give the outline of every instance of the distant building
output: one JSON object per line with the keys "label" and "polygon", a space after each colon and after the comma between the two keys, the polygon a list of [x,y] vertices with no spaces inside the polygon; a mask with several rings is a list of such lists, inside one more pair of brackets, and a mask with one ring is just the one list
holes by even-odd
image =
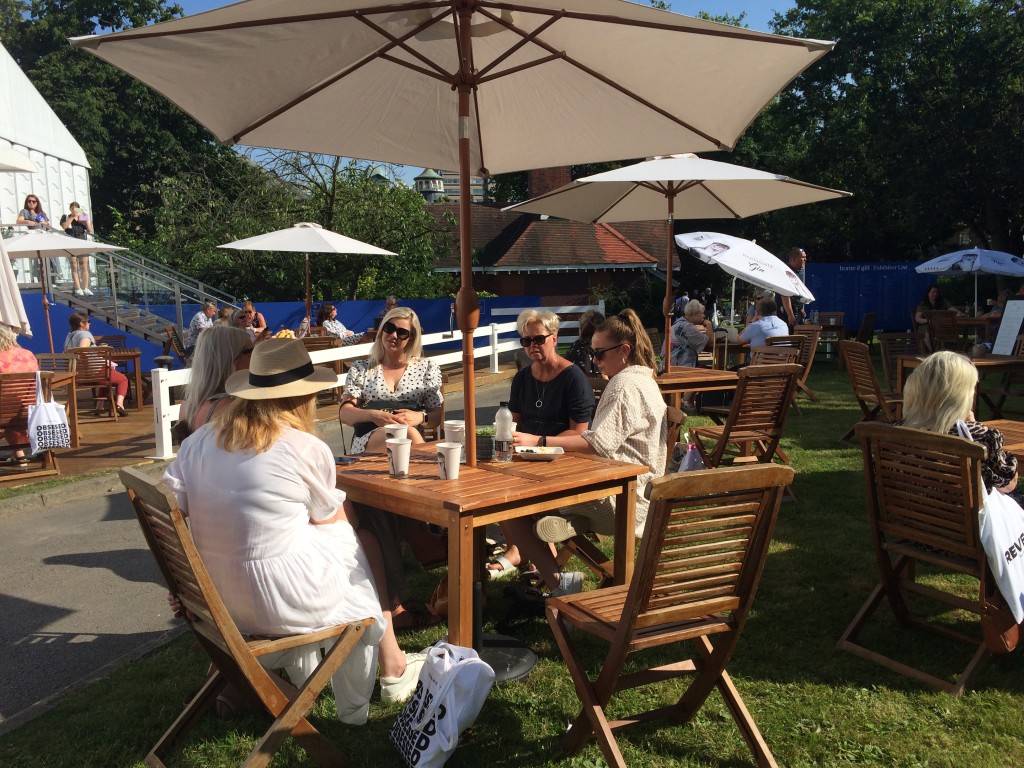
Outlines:
{"label": "distant building", "polygon": [[381,166],[374,166],[369,172],[368,176],[371,181],[389,186],[390,186],[391,182],[387,174]]}
{"label": "distant building", "polygon": [[[444,190],[445,197],[450,201],[456,202],[460,200],[459,177],[458,172],[440,170],[440,175],[443,180]],[[477,177],[471,177],[470,182],[471,201],[477,203],[486,202],[488,198],[488,184],[487,180]]]}
{"label": "distant building", "polygon": [[444,182],[442,177],[437,173],[430,169],[424,169],[423,172],[414,179],[415,188],[424,198],[426,202],[431,203],[441,200],[445,196]]}

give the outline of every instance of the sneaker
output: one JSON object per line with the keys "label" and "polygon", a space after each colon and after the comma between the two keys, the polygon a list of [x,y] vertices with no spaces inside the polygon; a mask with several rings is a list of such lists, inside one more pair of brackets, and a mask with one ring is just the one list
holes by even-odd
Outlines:
{"label": "sneaker", "polygon": [[94,292],[87,288],[82,290],[82,294],[88,296],[93,296]]}
{"label": "sneaker", "polygon": [[406,653],[406,668],[402,675],[395,677],[380,677],[381,701],[388,704],[393,703],[401,703],[407,701],[415,691],[421,669],[426,658],[426,653]]}
{"label": "sneaker", "polygon": [[562,572],[560,576],[559,586],[549,592],[549,596],[557,598],[575,594],[582,592],[584,584],[584,574],[580,572]]}
{"label": "sneaker", "polygon": [[558,516],[547,516],[542,518],[534,525],[534,530],[535,534],[540,540],[551,543],[558,543],[569,539],[577,535],[577,533],[571,522],[565,518]]}
{"label": "sneaker", "polygon": [[73,292],[75,296],[79,296],[80,297],[86,295],[84,290],[79,288],[75,288]]}

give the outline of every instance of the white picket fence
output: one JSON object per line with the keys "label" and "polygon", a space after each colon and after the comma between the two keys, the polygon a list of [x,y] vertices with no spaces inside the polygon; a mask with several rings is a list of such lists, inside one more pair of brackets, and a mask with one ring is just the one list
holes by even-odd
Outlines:
{"label": "white picket fence", "polygon": [[[170,389],[189,384],[191,369],[169,370],[158,368],[151,372],[152,380],[155,450],[150,458],[168,460],[175,457],[170,430],[179,417],[180,404],[171,404]],[[498,358],[500,353],[521,349],[517,336],[502,340],[499,335],[516,331],[515,321],[476,328],[473,338],[488,337],[488,343],[474,348],[474,358],[490,357],[490,372],[500,372]],[[462,363],[461,343],[463,336],[457,328],[453,335],[447,332],[423,335],[424,352],[440,366]],[[311,351],[310,358],[315,363],[363,359],[368,356],[372,344],[366,343],[324,350]],[[543,307],[559,314],[578,314],[592,309],[604,312],[604,301],[595,306],[577,306]],[[434,355],[428,353],[431,346],[454,341],[460,342],[459,350]],[[561,325],[559,342],[574,342],[579,335],[563,336],[561,329],[579,329],[578,320],[566,320]],[[492,309],[492,316],[518,316],[523,308]],[[338,376],[338,386],[345,386],[346,373]]]}

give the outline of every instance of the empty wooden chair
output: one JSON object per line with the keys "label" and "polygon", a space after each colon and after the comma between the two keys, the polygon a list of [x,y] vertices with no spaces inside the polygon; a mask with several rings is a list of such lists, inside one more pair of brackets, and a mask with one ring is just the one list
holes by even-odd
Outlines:
{"label": "empty wooden chair", "polygon": [[[99,346],[73,348],[69,352],[77,356],[75,388],[75,397],[80,390],[86,389],[90,391],[94,404],[105,403],[108,414],[116,421],[118,417],[115,398],[116,392],[111,380],[111,348]],[[104,410],[97,405],[97,416]]]}
{"label": "empty wooden chair", "polygon": [[[862,317],[861,323],[854,340],[855,340],[868,346],[869,354],[873,345],[875,333],[875,325],[877,318],[877,312],[867,312]],[[836,359],[837,369],[842,370],[844,365],[842,355],[838,354]]]}
{"label": "empty wooden chair", "polygon": [[[821,330],[818,341],[819,346],[824,346],[825,355],[827,359],[831,359],[833,354],[837,354],[836,344],[847,336],[845,325],[845,312],[817,312],[817,324],[821,326]],[[800,331],[798,326],[793,329],[796,334]]]}
{"label": "empty wooden chair", "polygon": [[[583,707],[562,740],[567,752],[576,753],[593,734],[609,766],[627,766],[613,733],[628,725],[664,718],[681,725],[693,719],[713,689],[717,687],[759,766],[776,766],[773,756],[726,671],[747,619],[767,554],[784,487],[792,481],[793,469],[778,465],[687,472],[665,476],[652,482],[651,507],[632,582],[627,585],[610,587],[546,601],[544,610]],[[611,720],[605,709],[615,693],[656,682],[693,675],[692,681],[675,704]],[[693,643],[691,654],[680,653],[674,662],[625,673],[625,661],[635,651]],[[595,680],[588,676],[576,644],[584,633],[609,644],[608,651]],[[667,648],[659,653],[660,661],[669,659]]]}
{"label": "empty wooden chair", "polygon": [[[274,719],[242,766],[266,766],[288,736],[292,736],[319,765],[347,765],[346,757],[306,719],[324,686],[373,622],[372,618],[311,633],[275,638],[257,638],[242,636],[227,611],[195,547],[187,525],[173,496],[162,484],[155,483],[135,469],[121,469],[119,476],[129,495],[145,537],[172,594],[177,596],[185,610],[184,619],[215,667],[213,673],[144,760],[150,766],[163,766],[164,754],[176,740],[186,735],[212,706],[217,696],[230,682]],[[306,682],[298,689],[259,663],[260,656],[337,638]]]}
{"label": "empty wooden chair", "polygon": [[793,335],[767,338],[765,343],[769,346],[789,346],[796,347],[799,351],[797,362],[803,368],[797,382],[797,389],[794,393],[792,403],[795,409],[800,413],[797,397],[801,393],[805,394],[812,402],[819,403],[819,398],[809,387],[807,383],[811,369],[813,365],[815,352],[821,327],[814,325],[801,325],[796,327]]}
{"label": "empty wooden chair", "polygon": [[[988,654],[980,630],[975,637],[960,631],[950,624],[934,620],[934,613],[913,612],[905,599],[909,594],[925,597],[942,605],[980,615],[988,606],[987,595],[992,594],[991,578],[978,532],[978,512],[984,499],[980,468],[986,452],[982,445],[956,437],[877,423],[858,424],[855,431],[862,447],[872,546],[881,574],[879,582],[838,641],[838,647],[937,689],[959,697]],[[929,673],[863,645],[858,636],[883,601],[888,604],[901,628],[917,627],[963,643],[974,649],[972,657],[955,681]],[[924,582],[917,582],[918,564],[949,574],[961,574],[977,579],[977,598],[963,598],[963,582],[946,583],[933,577]]]}
{"label": "empty wooden chair", "polygon": [[[840,341],[840,352],[850,380],[854,395],[863,414],[862,422],[880,421],[894,425],[901,417],[902,403],[902,394],[883,391],[874,370],[867,345],[851,340]],[[840,439],[845,442],[850,440],[854,433],[853,427]]]}
{"label": "empty wooden chair", "polygon": [[167,342],[165,343],[164,354],[167,355],[172,351],[177,355],[183,367],[189,367],[191,363],[191,355],[186,352],[185,343],[178,326],[174,324],[170,324],[165,327],[165,331],[167,335]]}
{"label": "empty wooden chair", "polygon": [[127,337],[123,334],[108,334],[94,337],[96,344],[108,346],[117,349],[125,349],[127,346]]}
{"label": "empty wooden chair", "polygon": [[791,364],[749,366],[741,370],[728,417],[723,425],[691,428],[690,435],[701,454],[705,467],[718,467],[727,463],[750,462],[771,463],[776,456],[788,463],[788,457],[778,449],[790,403],[801,369],[799,364]]}
{"label": "empty wooden chair", "polygon": [[[749,351],[749,365],[767,365],[793,363],[798,363],[800,352],[800,347],[772,346],[761,346],[751,347]],[[722,425],[728,417],[732,405],[710,406],[701,404],[700,414],[710,417],[715,424]]]}
{"label": "empty wooden chair", "polygon": [[[332,336],[307,336],[300,339],[308,352],[340,348],[343,340]],[[318,401],[335,402],[340,400],[341,387],[334,388],[325,390],[318,394]],[[316,364],[317,366],[327,368],[340,376],[342,372],[342,360],[333,360]]]}
{"label": "empty wooden chair", "polygon": [[[563,542],[559,551],[557,559],[560,566],[565,564],[573,554],[600,578],[602,586],[612,585],[614,578],[613,562],[594,542],[595,536],[588,534],[579,534]],[[670,460],[673,449],[679,438],[679,434],[686,417],[684,411],[668,405],[666,413],[668,425],[666,440],[667,445],[666,460],[666,470]]]}
{"label": "empty wooden chair", "polygon": [[927,345],[931,351],[949,349],[960,351],[964,350],[964,343],[960,335],[956,320],[957,312],[953,310],[933,310],[924,313],[927,321]]}
{"label": "empty wooden chair", "polygon": [[921,332],[912,331],[902,332],[882,333],[878,335],[884,376],[888,392],[901,390],[901,382],[897,382],[897,362],[900,355],[911,355],[920,356],[925,354],[924,336]]}
{"label": "empty wooden chair", "polygon": [[[28,455],[30,448],[27,437],[28,425],[28,408],[36,404],[36,372],[10,373],[0,373],[0,436],[5,431],[9,440],[8,445],[12,450],[21,449]],[[6,472],[0,472],[0,482],[60,474],[56,456],[52,450],[46,450],[29,459],[28,465]],[[50,379],[53,373],[41,372],[40,377],[44,400],[48,400],[50,396]],[[15,440],[14,433],[21,433],[20,437]]]}

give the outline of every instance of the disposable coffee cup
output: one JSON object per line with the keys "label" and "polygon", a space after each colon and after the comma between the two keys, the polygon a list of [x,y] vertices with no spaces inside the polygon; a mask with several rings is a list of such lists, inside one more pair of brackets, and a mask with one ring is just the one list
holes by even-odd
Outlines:
{"label": "disposable coffee cup", "polygon": [[463,446],[459,443],[453,442],[440,442],[436,444],[437,451],[438,474],[440,479],[445,480],[453,480],[459,478],[460,461],[459,461]]}
{"label": "disposable coffee cup", "polygon": [[384,427],[386,438],[390,439],[393,438],[397,438],[404,439],[408,437],[408,424],[389,424]]}
{"label": "disposable coffee cup", "polygon": [[459,443],[462,447],[460,454],[460,462],[465,464],[465,447],[466,441],[465,422],[461,420],[446,420],[444,423],[444,440],[447,442]]}
{"label": "disposable coffee cup", "polygon": [[407,438],[389,438],[385,441],[388,460],[389,475],[396,478],[408,476],[412,441]]}

